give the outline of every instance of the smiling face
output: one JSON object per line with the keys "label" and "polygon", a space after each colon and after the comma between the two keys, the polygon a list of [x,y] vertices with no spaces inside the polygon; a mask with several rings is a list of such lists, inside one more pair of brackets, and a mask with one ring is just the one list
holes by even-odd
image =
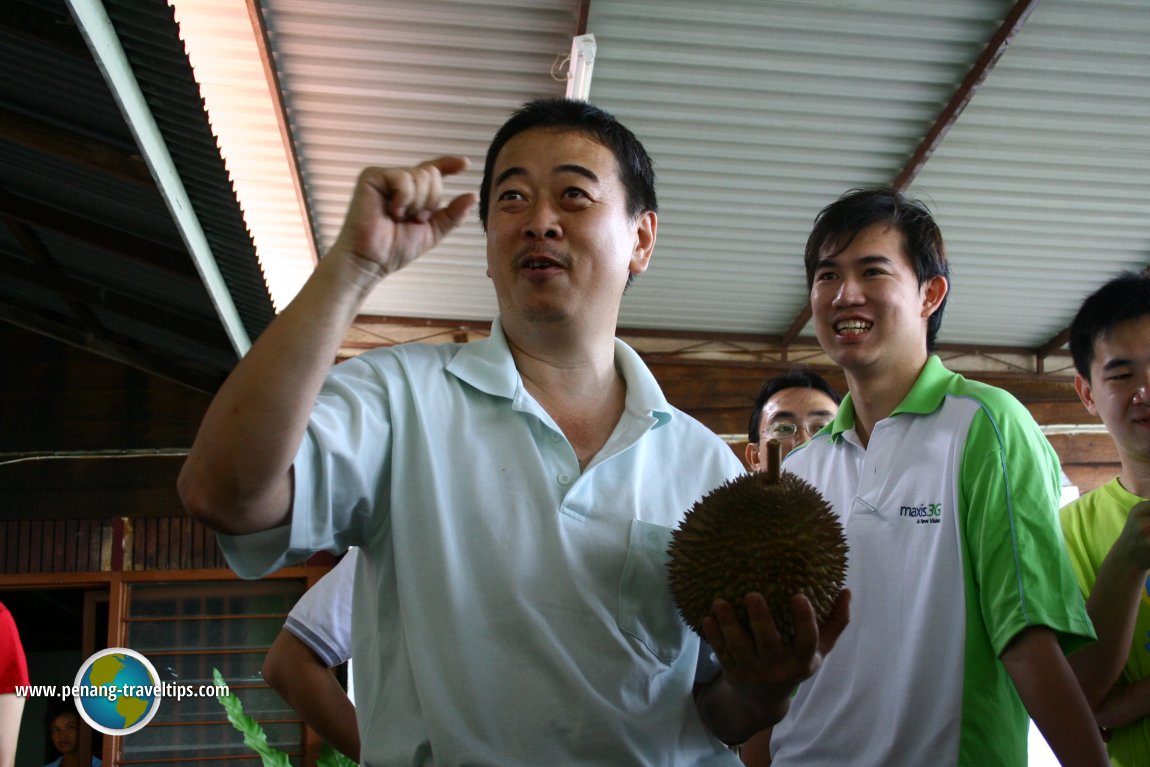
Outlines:
{"label": "smiling face", "polygon": [[1090,413],[1100,417],[1117,446],[1125,473],[1134,463],[1150,466],[1150,315],[1143,315],[1117,324],[1094,341],[1094,353],[1088,382],[1080,375],[1076,377],[1076,388],[1083,403]]}
{"label": "smiling face", "polygon": [[656,218],[651,211],[632,218],[627,212],[626,194],[613,153],[583,133],[566,130],[534,129],[516,135],[502,147],[494,165],[487,226],[487,261],[504,323],[550,323],[585,318],[614,325],[628,276],[645,271],[654,245]]}
{"label": "smiling face", "polygon": [[899,229],[882,224],[876,224],[861,230],[841,252],[820,257],[814,271],[811,293],[811,305],[816,334],[824,351],[852,380],[851,389],[867,378],[897,373],[913,379],[925,363],[927,355],[927,319],[939,306],[946,294],[947,284],[945,277],[932,277],[920,286],[915,272],[905,251],[903,234]]}

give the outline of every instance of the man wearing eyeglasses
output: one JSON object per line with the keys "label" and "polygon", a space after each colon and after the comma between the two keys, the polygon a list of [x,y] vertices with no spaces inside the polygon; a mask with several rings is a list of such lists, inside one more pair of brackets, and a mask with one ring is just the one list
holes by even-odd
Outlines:
{"label": "man wearing eyeglasses", "polygon": [[819,375],[805,366],[795,366],[784,373],[768,380],[760,390],[750,416],[745,460],[752,471],[763,471],[766,466],[766,447],[768,439],[777,439],[781,444],[783,456],[808,440],[834,418],[841,398],[837,391]]}
{"label": "man wearing eyeglasses", "polygon": [[[745,461],[752,472],[765,471],[767,463],[767,443],[771,438],[779,441],[783,456],[809,440],[835,417],[841,398],[837,391],[821,376],[806,366],[796,365],[765,382],[757,395],[749,420]],[[741,760],[749,767],[767,767],[771,762],[769,749],[772,730],[766,729],[748,739],[739,749]]]}

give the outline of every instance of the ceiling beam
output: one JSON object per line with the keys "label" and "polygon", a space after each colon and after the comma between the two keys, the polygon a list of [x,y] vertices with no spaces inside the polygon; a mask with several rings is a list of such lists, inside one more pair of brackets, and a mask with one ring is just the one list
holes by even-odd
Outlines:
{"label": "ceiling beam", "polygon": [[30,311],[0,300],[0,319],[27,330],[85,350],[106,358],[207,393],[215,393],[234,363],[224,369],[216,370],[203,365],[161,355],[134,350],[130,346],[134,341],[117,338],[111,334],[101,339],[74,326],[46,317],[41,313]]}
{"label": "ceiling beam", "polygon": [[[63,289],[68,281],[63,271],[32,228],[26,224],[1,213],[0,218],[19,245],[38,267],[28,267],[28,271],[34,271],[39,277],[39,282],[50,290],[58,292],[76,320],[84,326],[88,332],[96,336],[103,336],[105,332],[102,324],[88,305]],[[18,266],[21,262],[11,259],[6,259],[14,266]]]}
{"label": "ceiling beam", "polygon": [[64,162],[148,188],[155,188],[155,184],[143,160],[139,155],[12,110],[0,107],[0,139],[33,151],[42,153]]}
{"label": "ceiling beam", "polygon": [[197,273],[190,263],[189,254],[92,221],[88,219],[0,190],[0,215],[40,228],[49,230],[94,247],[115,253],[153,268],[165,271],[181,277],[197,278]]}
{"label": "ceiling beam", "polygon": [[577,0],[577,20],[575,36],[580,36],[587,33],[587,25],[591,0]]}
{"label": "ceiling beam", "polygon": [[174,334],[203,343],[211,343],[212,339],[226,340],[218,325],[193,318],[172,310],[170,303],[162,305],[139,300],[121,293],[119,288],[97,283],[95,277],[80,278],[69,274],[61,269],[46,270],[14,259],[1,259],[0,274],[59,293],[66,300],[88,306],[96,306],[103,310],[135,322],[164,329]]}
{"label": "ceiling beam", "polygon": [[[902,191],[906,190],[937,148],[1033,11],[1040,0],[1018,0],[1007,15],[953,95],[891,185]],[[809,302],[803,306],[784,335],[785,345],[790,345],[812,317]]]}
{"label": "ceiling beam", "polygon": [[932,155],[1006,50],[1040,0],[1018,0],[1012,8],[950,100],[940,113],[926,135],[892,184],[897,189],[906,190],[918,173]]}
{"label": "ceiling beam", "polygon": [[236,354],[242,358],[251,346],[251,340],[182,181],[163,136],[149,107],[106,10],[100,0],[66,0],[71,12],[119,107],[144,157],[204,284]]}
{"label": "ceiling beam", "polygon": [[90,54],[72,20],[66,13],[59,14],[40,6],[31,4],[22,0],[5,0],[0,6],[0,31],[23,39],[32,41],[37,45],[79,59],[90,60]]}
{"label": "ceiling beam", "polygon": [[317,238],[317,228],[311,207],[308,203],[306,189],[300,170],[301,165],[283,97],[284,92],[275,63],[266,23],[258,0],[247,0],[247,6],[253,29],[255,43],[258,49],[275,115],[288,164],[288,168],[295,195],[301,214],[300,218],[308,244],[313,265],[318,264],[320,244]]}

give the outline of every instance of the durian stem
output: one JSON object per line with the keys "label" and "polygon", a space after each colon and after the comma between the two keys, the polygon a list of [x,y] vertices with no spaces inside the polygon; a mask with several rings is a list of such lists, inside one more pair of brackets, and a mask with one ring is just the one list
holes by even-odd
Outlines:
{"label": "durian stem", "polygon": [[766,482],[770,484],[776,484],[780,482],[781,478],[781,461],[782,457],[781,448],[781,443],[775,439],[769,439],[767,442],[767,449]]}

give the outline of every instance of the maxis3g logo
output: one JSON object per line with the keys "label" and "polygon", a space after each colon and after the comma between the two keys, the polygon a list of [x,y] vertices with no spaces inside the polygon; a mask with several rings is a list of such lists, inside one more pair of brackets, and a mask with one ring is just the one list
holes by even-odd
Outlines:
{"label": "maxis3g logo", "polygon": [[912,518],[918,524],[937,524],[941,522],[942,508],[942,503],[930,503],[912,506],[900,506],[899,517]]}

